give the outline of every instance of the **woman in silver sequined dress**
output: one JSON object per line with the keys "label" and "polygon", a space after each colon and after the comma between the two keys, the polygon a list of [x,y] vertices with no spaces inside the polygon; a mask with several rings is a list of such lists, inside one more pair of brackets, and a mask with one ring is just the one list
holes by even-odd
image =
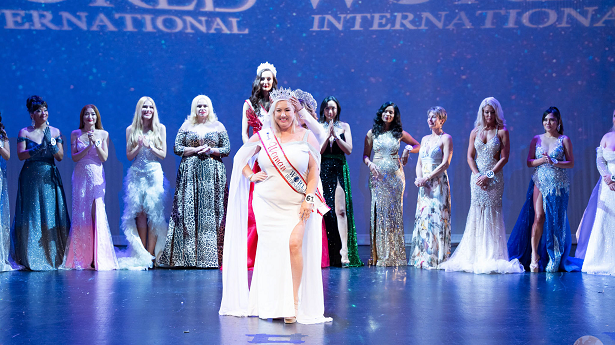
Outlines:
{"label": "woman in silver sequined dress", "polygon": [[506,243],[506,234],[502,209],[502,199],[504,187],[503,168],[508,160],[510,148],[509,137],[500,103],[493,96],[483,100],[480,105],[475,123],[475,128],[471,132],[467,154],[467,161],[472,172],[470,184],[471,188],[471,203],[462,240],[449,260],[438,267],[447,271],[464,271],[474,273],[522,273],[524,270],[517,259],[508,262],[508,253]]}
{"label": "woman in silver sequined dress", "polygon": [[566,169],[574,167],[574,159],[571,140],[563,134],[564,128],[559,110],[555,107],[551,107],[542,115],[542,122],[545,133],[534,137],[531,141],[527,161],[527,166],[535,168],[528,190],[525,204],[508,241],[508,249],[511,258],[516,258],[532,272],[538,272],[542,270],[549,272],[566,271],[579,271],[578,263],[571,261],[568,257],[571,246],[571,233],[567,216],[567,208],[569,196],[570,182]]}
{"label": "woman in silver sequined dress", "polygon": [[154,101],[148,97],[141,97],[138,101],[132,123],[126,130],[126,145],[127,158],[133,162],[124,181],[125,203],[121,226],[129,243],[130,257],[124,257],[118,258],[120,268],[133,269],[146,269],[152,267],[154,255],[158,255],[163,249],[168,228],[164,214],[164,204],[167,182],[165,178],[159,160],[166,158],[166,127],[160,123],[157,110]]}
{"label": "woman in silver sequined dress", "polygon": [[422,138],[418,161],[417,160],[415,185],[419,188],[412,241],[412,254],[408,264],[419,268],[434,269],[441,263],[447,260],[450,254],[451,244],[451,226],[450,222],[451,208],[450,187],[447,172],[453,153],[453,146],[452,137],[443,131],[442,127],[448,117],[444,108],[437,106],[429,109],[427,121],[432,133]]}
{"label": "woman in silver sequined dress", "polygon": [[216,268],[221,265],[224,233],[227,188],[225,167],[221,159],[230,153],[230,144],[227,132],[222,123],[218,121],[209,97],[200,94],[192,100],[191,113],[182,125],[175,139],[174,152],[182,158],[177,175],[174,200],[165,247],[157,263],[162,266],[183,267]]}
{"label": "woman in silver sequined dress", "polygon": [[596,164],[601,177],[586,209],[577,234],[578,241],[575,256],[584,260],[581,271],[593,274],[615,275],[615,235],[613,231],[615,227],[615,111],[612,116],[613,128],[604,135],[597,150]]}
{"label": "woman in silver sequined dress", "polygon": [[[373,127],[367,134],[365,139],[363,160],[370,170],[371,211],[370,232],[370,242],[371,248],[369,265],[386,266],[407,266],[405,248],[403,218],[403,194],[405,187],[405,178],[403,167],[407,161],[409,153],[417,153],[421,145],[409,134],[402,129],[399,107],[391,102],[386,102],[381,106],[376,115]],[[398,153],[401,141],[407,144],[400,160]],[[374,153],[373,160],[369,160],[373,149]]]}
{"label": "woman in silver sequined dress", "polygon": [[7,169],[6,162],[10,157],[10,149],[9,140],[3,124],[2,123],[2,118],[0,115],[0,271],[9,271],[13,269],[9,262],[10,242],[10,221],[8,193]]}

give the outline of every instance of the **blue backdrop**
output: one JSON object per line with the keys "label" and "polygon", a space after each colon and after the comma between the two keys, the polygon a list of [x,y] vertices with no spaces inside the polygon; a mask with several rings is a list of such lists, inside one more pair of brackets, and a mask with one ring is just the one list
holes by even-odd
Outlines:
{"label": "blue backdrop", "polygon": [[[189,111],[191,99],[198,94],[210,95],[217,115],[229,132],[233,154],[241,145],[241,111],[243,101],[249,96],[257,65],[267,60],[277,66],[279,85],[310,91],[318,102],[332,94],[342,102],[342,119],[351,125],[355,148],[349,159],[359,242],[368,243],[369,206],[368,171],[362,162],[363,139],[380,104],[390,100],[400,105],[404,129],[418,140],[429,132],[426,122],[426,109],[439,104],[450,114],[444,129],[453,136],[455,149],[449,173],[452,186],[453,240],[460,240],[470,202],[469,171],[466,161],[468,139],[481,100],[489,95],[500,99],[511,136],[511,158],[504,170],[506,185],[504,199],[506,227],[510,232],[522,204],[532,171],[524,165],[531,137],[542,132],[541,113],[551,105],[560,107],[567,135],[572,139],[575,155],[569,211],[572,229],[576,228],[597,177],[594,150],[603,134],[611,128],[611,115],[615,105],[613,96],[615,59],[615,1],[433,0],[302,0],[284,1],[262,0],[3,0],[0,6],[0,110],[12,143],[13,156],[9,162],[9,178],[15,182],[22,164],[16,157],[15,137],[30,121],[25,105],[26,97],[37,93],[49,102],[50,123],[60,129],[66,138],[77,127],[80,107],[93,102],[100,109],[104,126],[115,145],[106,164],[108,215],[116,243],[120,243],[119,218],[122,207],[121,181],[129,164],[125,154],[125,128],[130,125],[137,99],[146,94],[156,101],[162,123],[167,125],[169,153],[162,166],[173,187],[179,158],[171,153],[174,136]],[[413,158],[406,168],[404,213],[407,241],[412,231],[417,193]],[[69,157],[59,164],[68,196],[73,164]],[[11,185],[10,198],[14,204],[16,185]],[[233,158],[224,159],[229,172]]]}

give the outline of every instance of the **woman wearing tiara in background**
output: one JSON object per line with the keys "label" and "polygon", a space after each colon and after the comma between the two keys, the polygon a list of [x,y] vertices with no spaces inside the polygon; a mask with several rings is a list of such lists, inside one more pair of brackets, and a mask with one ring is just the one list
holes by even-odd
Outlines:
{"label": "woman wearing tiara in background", "polygon": [[450,222],[451,208],[450,188],[448,176],[446,171],[449,166],[453,152],[453,146],[452,137],[444,132],[442,128],[447,119],[447,114],[444,108],[437,106],[430,108],[427,112],[427,122],[432,133],[423,137],[416,167],[416,174],[415,185],[419,188],[412,242],[412,254],[408,264],[419,268],[436,269],[438,265],[447,260],[450,254],[451,242],[451,226]]}
{"label": "woman wearing tiara in background", "polygon": [[354,218],[349,170],[345,155],[351,154],[353,146],[351,132],[349,124],[340,121],[341,107],[338,100],[333,96],[328,96],[321,102],[319,122],[324,126],[328,138],[321,143],[320,152],[322,156],[320,176],[323,184],[323,193],[328,206],[333,210],[324,215],[325,224],[327,232],[329,260],[331,266],[359,267],[363,265],[358,254],[357,238]]}
{"label": "woman wearing tiara in background", "polygon": [[559,110],[555,107],[551,107],[542,114],[542,122],[545,133],[534,137],[531,142],[527,159],[527,166],[535,168],[526,196],[526,201],[522,209],[508,241],[508,250],[511,258],[517,258],[527,268],[532,272],[576,271],[580,270],[578,263],[573,261],[568,257],[571,246],[571,233],[567,216],[570,183],[567,171],[575,165],[571,140],[567,136],[563,135],[564,127]]}
{"label": "woman wearing tiara in background", "polygon": [[55,270],[62,264],[70,223],[62,181],[59,171],[55,164],[55,160],[62,161],[64,153],[62,136],[57,128],[49,126],[47,104],[40,96],[31,96],[27,101],[27,107],[33,124],[20,130],[17,140],[17,155],[20,160],[25,160],[19,176],[15,215],[11,232],[12,239],[11,248],[12,260],[18,265],[34,271]]}
{"label": "woman wearing tiara in background", "polygon": [[3,124],[1,114],[0,116],[0,272],[12,270],[9,260],[10,244],[10,216],[8,194],[7,167],[6,162],[10,157],[10,149],[9,140]]}
{"label": "woman wearing tiara in background", "polygon": [[[368,131],[365,139],[363,160],[370,170],[371,211],[370,228],[370,241],[371,249],[369,265],[386,266],[403,266],[407,265],[404,236],[403,215],[403,194],[405,187],[405,178],[403,167],[407,162],[410,153],[415,153],[419,151],[420,145],[413,137],[402,129],[400,112],[396,104],[387,101],[379,109],[374,120],[373,128]],[[399,148],[402,141],[407,144],[400,161],[398,154]],[[373,148],[374,154],[373,161],[369,160]]]}
{"label": "woman wearing tiara in background", "polygon": [[[259,65],[257,69],[257,74],[253,82],[251,95],[249,99],[245,100],[242,111],[242,140],[244,144],[247,143],[250,137],[249,129],[252,128],[252,133],[255,134],[262,128],[265,117],[269,110],[270,104],[269,93],[277,88],[277,71],[272,64],[267,62]],[[247,239],[248,253],[247,264],[248,268],[253,268],[256,253],[258,237],[254,214],[252,204],[254,185],[252,182],[250,189],[248,205],[248,228]],[[256,172],[260,171],[258,163],[252,162],[250,163],[255,164],[252,169]]]}
{"label": "woman wearing tiara in background", "polygon": [[[256,316],[260,318],[285,318],[284,322],[317,323],[331,321],[324,317],[324,302],[321,267],[321,233],[322,219],[312,212],[326,212],[326,206],[317,189],[320,157],[318,150],[319,142],[310,131],[297,126],[296,108],[292,105],[300,102],[289,100],[293,95],[290,89],[281,89],[272,92],[272,106],[269,112],[271,127],[265,127],[238,150],[234,160],[230,189],[224,250],[223,275],[223,292],[219,315]],[[248,276],[245,266],[247,251],[245,243],[247,224],[246,204],[250,181],[256,182],[254,193],[254,206],[259,235],[258,249],[251,284],[248,289]],[[247,162],[256,155],[262,170],[255,173]]]}
{"label": "woman wearing tiara in background", "polygon": [[160,123],[156,106],[153,100],[149,97],[141,97],[137,104],[132,123],[126,130],[126,146],[127,158],[133,162],[124,181],[124,209],[121,226],[129,243],[130,257],[123,257],[119,259],[120,268],[135,269],[146,269],[152,267],[152,259],[160,253],[164,247],[168,227],[164,215],[164,205],[165,195],[168,183],[164,177],[161,165],[159,160],[166,158],[166,127]]}
{"label": "woman wearing tiara in background", "polygon": [[227,195],[226,172],[222,159],[230,153],[230,143],[226,129],[218,120],[210,98],[200,94],[193,99],[190,114],[179,130],[175,140],[174,152],[182,158],[177,174],[176,187],[165,247],[157,263],[161,266],[182,267],[217,268],[221,265]]}
{"label": "woman wearing tiara in background", "polygon": [[461,242],[449,260],[441,264],[439,268],[448,271],[464,271],[472,273],[520,273],[524,271],[518,260],[514,259],[509,261],[506,243],[506,234],[502,206],[502,199],[504,187],[503,168],[508,161],[510,149],[509,134],[505,126],[504,114],[500,103],[494,97],[488,97],[481,102],[470,138],[467,154],[467,161],[472,173],[470,182],[471,192],[471,202],[464,233]]}
{"label": "woman wearing tiara in background", "polygon": [[575,258],[584,259],[581,271],[593,274],[615,275],[615,234],[613,230],[615,226],[615,110],[612,117],[613,126],[609,132],[604,135],[597,150],[596,164],[601,177],[591,196],[577,232],[577,247],[575,253]]}
{"label": "woman wearing tiara in background", "polygon": [[62,268],[73,269],[113,270],[118,268],[118,264],[114,249],[106,213],[104,200],[106,184],[104,171],[102,163],[107,160],[109,135],[103,128],[99,111],[95,105],[90,104],[83,107],[80,113],[79,129],[75,130],[71,133],[71,147],[72,159],[76,162],[72,179],[72,214],[73,218]]}

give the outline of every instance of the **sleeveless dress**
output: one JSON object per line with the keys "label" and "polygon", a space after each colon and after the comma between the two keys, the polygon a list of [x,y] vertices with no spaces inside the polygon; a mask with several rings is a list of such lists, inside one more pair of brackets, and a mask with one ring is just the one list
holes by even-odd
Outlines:
{"label": "sleeveless dress", "polygon": [[[358,267],[363,266],[358,254],[357,238],[354,217],[349,169],[345,154],[335,141],[331,146],[327,146],[322,156],[320,175],[323,187],[323,195],[331,211],[323,215],[328,243],[329,262],[331,266],[340,266],[344,263],[351,267]],[[343,190],[345,195],[347,226],[347,234],[345,234],[346,241],[342,241],[342,235],[339,231],[335,209],[335,193],[338,182]],[[343,132],[340,136],[345,141],[345,136]],[[346,262],[342,262],[345,257]]]}
{"label": "sleeveless dress", "polygon": [[[534,218],[533,193],[535,184],[542,194],[545,217],[542,235],[538,249],[540,258],[539,263],[540,269],[547,272],[568,271],[580,271],[580,264],[569,256],[571,245],[571,233],[567,215],[567,208],[569,196],[570,183],[566,169],[555,167],[549,164],[544,164],[535,168],[526,196],[526,200],[508,241],[508,249],[510,258],[517,259],[528,269],[531,261],[531,231]],[[545,156],[559,160],[565,160],[565,155],[563,143],[564,135],[558,137],[558,142],[551,152],[547,152],[541,145],[537,144],[535,150],[536,160]]]}
{"label": "sleeveless dress", "polygon": [[[48,146],[42,149],[40,154],[26,159],[19,176],[15,215],[11,232],[12,241],[11,246],[11,252],[12,260],[19,266],[35,271],[55,270],[62,264],[70,226],[70,222],[63,185],[59,171],[55,164],[54,156]],[[40,145],[25,137],[17,137],[17,143],[25,141],[27,151]],[[61,137],[57,137],[55,142],[62,143]],[[45,130],[49,132],[49,127]]]}
{"label": "sleeveless dress", "polygon": [[[76,163],[72,178],[72,202],[73,218],[62,268],[69,269],[83,269],[108,270],[118,269],[118,265],[106,213],[104,200],[106,184],[103,166],[95,147],[91,147],[84,157]],[[88,145],[77,138],[76,144],[78,152],[85,149]],[[95,223],[93,229],[92,210],[94,205]]]}
{"label": "sleeveless dress", "polygon": [[[0,272],[13,270],[9,260],[10,244],[10,216],[8,194],[7,168],[5,159],[0,156]],[[2,137],[0,140],[4,140]]]}
{"label": "sleeveless dress", "polygon": [[[599,182],[599,187],[597,197],[594,208],[591,226],[589,236],[580,236],[579,242],[577,246],[576,257],[579,258],[579,247],[586,247],[584,254],[584,260],[581,271],[593,274],[611,275],[615,275],[615,194],[601,178]],[[604,169],[600,174],[607,173],[611,175],[615,175],[615,151],[599,147],[597,150],[597,161],[599,168]],[[589,204],[582,221],[582,224],[589,218],[587,212],[591,206]],[[589,237],[588,240],[583,241],[583,237]]]}
{"label": "sleeveless dress", "polygon": [[403,167],[400,163],[398,155],[400,144],[400,139],[395,138],[389,130],[373,139],[374,161],[380,174],[377,178],[370,173],[371,208],[370,231],[370,240],[371,248],[369,265],[386,266],[406,266],[407,262],[405,248],[403,218],[403,194],[405,187],[405,178]]}
{"label": "sleeveless dress", "polygon": [[[412,254],[408,264],[420,268],[434,269],[449,258],[451,246],[451,225],[450,221],[451,209],[450,187],[447,172],[445,172],[431,178],[427,185],[419,188],[412,241]],[[442,163],[443,153],[440,147],[441,139],[441,134],[434,148],[421,147],[419,153],[421,159],[423,176],[430,174]]]}
{"label": "sleeveless dress", "polygon": [[[230,142],[226,131],[214,131],[202,134],[192,131],[180,130],[175,138],[174,153],[182,157],[177,175],[174,200],[165,247],[157,263],[162,266],[185,267],[216,268],[222,264],[222,250],[224,235],[226,207],[228,192],[226,181],[226,171],[221,157],[227,156],[230,151]],[[212,155],[196,155],[183,157],[185,147],[197,147],[204,144],[220,149],[220,157]]]}
{"label": "sleeveless dress", "polygon": [[[441,264],[439,268],[448,271],[463,271],[480,274],[501,273],[521,273],[525,271],[517,259],[509,260],[506,239],[506,234],[502,208],[502,199],[504,187],[503,173],[501,169],[489,182],[486,190],[475,184],[480,174],[472,174],[470,183],[471,189],[471,203],[462,240],[448,261]],[[476,164],[481,175],[493,169],[499,159],[494,157],[500,152],[502,144],[497,134],[484,144],[477,133],[474,145],[476,152]]]}
{"label": "sleeveless dress", "polygon": [[142,244],[136,226],[136,217],[141,211],[146,214],[149,227],[157,237],[157,241],[154,254],[158,255],[164,247],[168,226],[165,220],[164,211],[164,202],[168,185],[163,173],[161,165],[151,148],[142,147],[129,169],[124,181],[124,209],[121,226],[128,241],[128,256],[118,255],[119,266],[123,269],[146,269],[152,267],[152,257]]}

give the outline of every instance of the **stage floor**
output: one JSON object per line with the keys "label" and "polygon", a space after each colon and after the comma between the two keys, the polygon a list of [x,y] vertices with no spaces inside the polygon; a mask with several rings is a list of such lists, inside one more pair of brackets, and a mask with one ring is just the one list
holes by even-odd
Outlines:
{"label": "stage floor", "polygon": [[[217,314],[221,295],[221,273],[217,270],[169,270],[96,272],[92,271],[22,272],[0,272],[0,344],[36,343],[41,344],[243,344],[257,343],[318,344],[573,344],[580,336],[589,335],[597,337],[605,344],[615,344],[615,277],[596,276],[579,273],[496,275],[480,275],[422,270],[408,267],[396,268],[363,267],[350,269],[332,268],[323,270],[326,315],[333,318],[333,322],[319,325],[286,325],[280,320],[260,320],[256,318],[221,317]],[[362,258],[366,260],[369,248],[361,247]]]}

